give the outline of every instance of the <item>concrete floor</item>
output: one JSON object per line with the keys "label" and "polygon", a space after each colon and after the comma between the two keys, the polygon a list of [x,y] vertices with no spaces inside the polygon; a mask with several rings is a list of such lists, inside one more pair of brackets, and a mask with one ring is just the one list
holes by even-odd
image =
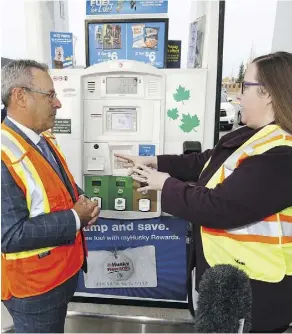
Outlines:
{"label": "concrete floor", "polygon": [[1,304],[1,328],[5,328],[11,326],[13,323],[12,319],[9,313],[6,308],[3,304],[2,302]]}
{"label": "concrete floor", "polygon": [[[69,313],[80,312],[91,314],[98,314],[102,316],[98,318],[74,316],[76,315],[69,315],[66,321],[65,330],[66,333],[77,332],[81,333],[85,331],[89,333],[95,333],[98,329],[98,333],[106,332],[111,333],[132,333],[136,332],[145,333],[163,332],[168,333],[177,333],[181,332],[185,333],[189,333],[193,332],[191,326],[192,318],[188,310],[151,308],[127,306],[106,305],[75,303],[70,303],[68,309]],[[1,329],[7,328],[13,325],[12,319],[3,304],[1,302]],[[134,321],[111,320],[106,318],[107,315],[116,315],[121,317],[130,315],[134,318],[141,319],[141,323]],[[153,319],[157,319],[158,323],[147,324],[147,323],[143,324],[143,317],[149,317]],[[158,322],[163,319],[167,322],[171,322],[165,324]],[[292,333],[292,322],[291,326],[286,333]]]}
{"label": "concrete floor", "polygon": [[[146,332],[161,332],[162,327],[163,325],[163,332],[192,332],[191,324],[193,319],[188,310],[186,309],[170,309],[127,306],[105,305],[78,303],[70,303],[68,308],[69,316],[66,320],[65,331],[66,333],[75,332],[89,332],[94,333],[98,329],[98,333],[107,332],[118,332],[123,333]],[[1,328],[4,329],[13,325],[12,319],[5,306],[1,302]],[[138,320],[130,321],[124,321],[120,319],[108,319],[107,316],[113,317],[113,315],[121,318],[124,316],[130,316],[134,318],[141,319],[141,324]],[[97,318],[89,317],[71,316],[72,312],[92,314],[96,314],[101,315]],[[156,319],[159,323],[146,324],[142,323],[145,317]],[[164,320],[169,323],[164,324],[159,322]],[[116,323],[115,326],[111,323]],[[146,330],[145,326],[149,328]]]}

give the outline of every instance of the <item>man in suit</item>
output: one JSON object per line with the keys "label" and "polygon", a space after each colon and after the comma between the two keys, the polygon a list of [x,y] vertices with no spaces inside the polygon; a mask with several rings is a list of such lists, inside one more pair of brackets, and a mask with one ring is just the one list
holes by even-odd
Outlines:
{"label": "man in suit", "polygon": [[7,116],[1,127],[1,196],[2,286],[2,300],[14,320],[15,332],[37,333],[64,332],[64,324],[68,305],[77,287],[79,269],[87,270],[86,255],[87,251],[82,228],[95,223],[100,212],[96,202],[92,202],[83,195],[81,189],[77,187],[53,135],[47,130],[53,127],[57,109],[61,108],[61,104],[56,95],[52,81],[49,75],[47,66],[30,60],[17,60],[11,62],[2,69],[1,78],[1,99],[7,109]]}

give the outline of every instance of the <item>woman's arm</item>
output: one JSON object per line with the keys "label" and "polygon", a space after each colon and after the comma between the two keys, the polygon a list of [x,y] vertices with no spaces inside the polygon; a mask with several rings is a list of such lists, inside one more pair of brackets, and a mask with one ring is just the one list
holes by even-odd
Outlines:
{"label": "woman's arm", "polygon": [[162,192],[162,210],[173,215],[180,217],[205,227],[223,229],[234,228],[246,225],[263,219],[288,207],[292,206],[292,148],[288,147],[277,147],[261,155],[248,158],[221,184],[217,185],[215,189],[210,189],[200,186],[191,186],[174,178],[169,178],[165,181]]}
{"label": "woman's arm", "polygon": [[212,154],[213,150],[207,150],[201,153],[194,153],[186,155],[163,155],[157,156],[158,167],[158,171],[167,173],[174,178],[178,179],[182,181],[191,181],[196,182],[200,175],[206,162],[208,161]]}
{"label": "woman's arm", "polygon": [[128,168],[140,165],[148,166],[159,170],[160,172],[164,172],[170,174],[171,176],[183,181],[191,181],[196,182],[205,164],[211,156],[213,150],[207,150],[202,153],[195,153],[187,155],[171,155],[149,156],[132,156],[120,154],[115,154],[115,156],[119,161],[123,163],[125,168]]}

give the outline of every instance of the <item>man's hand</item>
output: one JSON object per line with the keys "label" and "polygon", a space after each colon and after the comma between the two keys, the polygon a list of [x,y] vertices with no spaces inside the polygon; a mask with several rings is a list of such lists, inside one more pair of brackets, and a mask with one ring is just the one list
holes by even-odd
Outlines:
{"label": "man's hand", "polygon": [[[94,225],[98,217],[100,212],[100,208],[97,206],[96,206],[93,211],[91,215],[92,219],[88,222],[87,226],[89,226]],[[94,202],[96,202],[95,200]]]}
{"label": "man's hand", "polygon": [[142,192],[150,190],[154,190],[161,191],[163,188],[165,181],[171,176],[167,173],[162,173],[143,165],[135,165],[131,172],[132,176],[133,179],[141,183],[145,183],[149,184],[145,187],[144,187],[137,189],[138,192]]}
{"label": "man's hand", "polygon": [[136,165],[143,165],[151,167],[157,169],[158,162],[157,161],[157,156],[134,156],[118,154],[115,154],[115,156],[119,162],[123,162],[124,164],[123,163],[124,168],[128,168],[133,167]]}
{"label": "man's hand", "polygon": [[96,201],[92,201],[86,198],[85,196],[81,195],[78,200],[75,204],[73,208],[79,216],[82,228],[89,225],[93,225],[96,221],[100,212],[100,208],[98,208],[98,202]]}

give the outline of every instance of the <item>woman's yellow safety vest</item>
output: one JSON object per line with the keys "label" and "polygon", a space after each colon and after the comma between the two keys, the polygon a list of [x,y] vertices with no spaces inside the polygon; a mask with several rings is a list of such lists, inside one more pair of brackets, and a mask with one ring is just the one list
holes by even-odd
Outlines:
{"label": "woman's yellow safety vest", "polygon": [[[292,207],[289,207],[268,217],[263,220],[238,228],[224,230],[201,227],[201,232],[204,255],[208,263],[211,267],[218,264],[229,264],[237,267],[243,270],[252,279],[268,282],[278,282],[282,280],[285,275],[292,275]],[[212,189],[221,183],[239,167],[242,161],[252,156],[263,154],[267,151],[276,147],[283,146],[288,146],[292,147],[292,136],[276,125],[268,125],[258,132],[233,153],[221,166],[207,183],[206,187]],[[204,168],[209,164],[208,160]]]}

